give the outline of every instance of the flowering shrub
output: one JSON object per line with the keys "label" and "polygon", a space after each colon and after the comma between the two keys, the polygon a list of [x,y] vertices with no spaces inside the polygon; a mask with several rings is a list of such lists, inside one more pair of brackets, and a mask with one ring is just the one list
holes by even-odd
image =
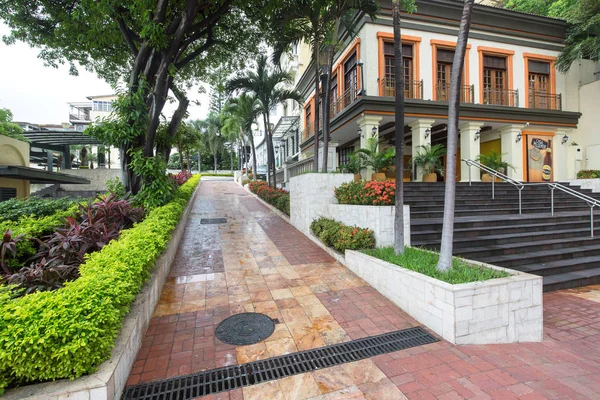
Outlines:
{"label": "flowering shrub", "polygon": [[333,248],[338,251],[343,252],[347,249],[353,250],[374,248],[375,244],[374,234],[371,230],[357,227],[353,227],[345,225],[335,220],[321,217],[311,223],[311,229],[320,240],[326,245]]}
{"label": "flowering shrub", "polygon": [[180,171],[179,173],[175,174],[170,174],[171,179],[175,184],[178,187],[182,185],[186,182],[191,178],[192,174],[190,171]]}
{"label": "flowering shrub", "polygon": [[289,194],[286,190],[273,188],[269,187],[265,181],[258,180],[260,181],[253,181],[248,184],[249,189],[254,193],[267,202],[286,214],[286,215],[290,215],[290,199]]}
{"label": "flowering shrub", "polygon": [[395,181],[391,180],[385,181],[370,181],[348,182],[335,189],[335,196],[340,204],[363,205],[370,205],[381,206],[394,205],[395,201]]}
{"label": "flowering shrub", "polygon": [[580,179],[589,179],[600,178],[600,170],[580,170],[577,174],[577,178]]}

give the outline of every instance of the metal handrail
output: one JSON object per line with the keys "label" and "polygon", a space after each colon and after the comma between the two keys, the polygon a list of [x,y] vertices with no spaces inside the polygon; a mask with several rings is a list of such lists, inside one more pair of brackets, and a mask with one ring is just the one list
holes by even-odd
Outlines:
{"label": "metal handrail", "polygon": [[551,215],[554,215],[554,190],[557,189],[587,203],[590,208],[590,233],[591,237],[594,237],[594,215],[593,213],[594,207],[600,207],[600,201],[590,196],[588,196],[556,182],[546,182],[525,183],[515,180],[478,162],[467,159],[460,159],[469,166],[469,185],[471,186],[472,181],[471,176],[471,166],[474,166],[484,171],[492,176],[492,199],[495,199],[495,193],[494,188],[495,178],[498,177],[506,182],[510,183],[518,189],[519,199],[519,214],[522,214],[522,189],[526,186],[545,186],[549,188],[551,192]]}

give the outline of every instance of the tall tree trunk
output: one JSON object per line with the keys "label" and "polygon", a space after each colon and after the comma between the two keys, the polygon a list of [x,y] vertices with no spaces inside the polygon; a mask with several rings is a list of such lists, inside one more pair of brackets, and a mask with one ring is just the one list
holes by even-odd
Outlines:
{"label": "tall tree trunk", "polygon": [[394,44],[394,60],[395,82],[395,144],[396,154],[395,165],[396,169],[395,174],[396,181],[395,196],[395,208],[394,229],[395,233],[394,246],[394,251],[396,255],[404,253],[404,216],[403,209],[404,203],[403,172],[404,150],[404,81],[401,36],[400,11],[400,0],[392,0]]}
{"label": "tall tree trunk", "polygon": [[455,203],[456,169],[456,165],[458,141],[458,132],[461,78],[463,74],[464,64],[464,60],[471,22],[471,16],[474,0],[465,0],[464,5],[451,72],[450,95],[449,99],[447,153],[445,193],[442,235],[439,261],[437,267],[439,271],[445,271],[452,267],[453,238]]}
{"label": "tall tree trunk", "polygon": [[198,152],[198,173],[201,174],[202,168],[201,154],[199,150]]}
{"label": "tall tree trunk", "polygon": [[267,137],[269,146],[268,144],[267,150],[268,150],[272,165],[272,182],[273,188],[277,188],[276,183],[277,185],[276,178],[276,172],[275,157],[272,134],[270,127],[270,117],[268,113],[266,115],[266,122],[268,127],[267,129],[268,135]]}
{"label": "tall tree trunk", "polygon": [[271,155],[271,151],[272,142],[270,141],[268,124],[267,115],[266,113],[263,113],[263,121],[265,128],[265,139],[267,143],[267,170],[266,174],[267,182],[269,186],[272,186],[271,171],[271,162],[272,164]]}
{"label": "tall tree trunk", "polygon": [[232,174],[233,172],[233,154],[234,156],[233,144],[230,152],[230,170]]}
{"label": "tall tree trunk", "polygon": [[179,155],[180,167],[181,171],[185,171],[183,157],[182,144],[180,140],[178,142],[178,151]]}
{"label": "tall tree trunk", "polygon": [[324,143],[323,150],[323,171],[328,172],[328,154],[330,131],[331,107],[331,89],[333,82],[332,78],[333,70],[333,63],[338,36],[340,20],[336,18],[334,29],[331,40],[332,42],[329,47],[329,51],[327,65],[327,88],[322,90],[326,91],[325,96],[323,101],[325,106],[324,107],[323,130]]}
{"label": "tall tree trunk", "polygon": [[213,155],[213,172],[216,173],[217,171],[218,166],[217,157],[217,152],[214,152]]}
{"label": "tall tree trunk", "polygon": [[256,151],[252,133],[250,133],[250,139],[252,151],[253,165],[253,180],[257,180],[257,162]]}
{"label": "tall tree trunk", "polygon": [[191,167],[191,163],[190,154],[189,150],[186,151],[187,165],[187,169],[190,173],[192,169]]}
{"label": "tall tree trunk", "polygon": [[319,99],[320,76],[319,61],[319,49],[320,45],[319,41],[315,38],[313,42],[313,53],[315,68],[315,94],[314,99],[315,103],[314,112],[314,122],[313,126],[314,130],[314,139],[313,143],[314,151],[314,163],[313,172],[319,172],[319,168],[318,164],[319,160],[319,118],[320,114]]}

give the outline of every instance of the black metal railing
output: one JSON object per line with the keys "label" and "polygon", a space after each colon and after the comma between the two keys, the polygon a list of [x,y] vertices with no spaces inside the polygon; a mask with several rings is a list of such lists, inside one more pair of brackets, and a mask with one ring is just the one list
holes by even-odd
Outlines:
{"label": "black metal railing", "polygon": [[[450,95],[450,83],[441,81],[437,83],[435,90],[436,92],[436,101],[449,101]],[[474,103],[474,85],[460,85],[460,103]]]}
{"label": "black metal railing", "polygon": [[529,100],[528,107],[531,108],[553,110],[562,111],[562,99],[561,94],[550,94],[545,92],[531,91],[529,93]]}
{"label": "black metal railing", "polygon": [[[415,80],[411,81],[404,81],[404,95],[405,99],[423,99],[423,80]],[[395,78],[384,78],[380,80],[380,95],[386,97],[394,97],[396,92],[395,83]]]}
{"label": "black metal railing", "polygon": [[302,142],[306,141],[306,140],[314,135],[314,121],[313,121],[308,124],[305,127],[302,132]]}
{"label": "black metal railing", "polygon": [[352,85],[352,86],[348,88],[342,93],[340,97],[331,102],[330,117],[333,118],[357,99],[359,95],[358,90],[356,85]]}
{"label": "black metal railing", "polygon": [[518,107],[518,89],[513,90],[505,89],[500,89],[484,88],[483,91],[482,104],[497,105],[516,107]]}

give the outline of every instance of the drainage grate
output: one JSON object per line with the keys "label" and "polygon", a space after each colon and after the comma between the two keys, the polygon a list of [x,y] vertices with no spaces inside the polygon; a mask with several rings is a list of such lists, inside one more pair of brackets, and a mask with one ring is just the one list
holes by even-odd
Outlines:
{"label": "drainage grate", "polygon": [[202,224],[222,224],[227,223],[227,219],[225,218],[204,218],[200,220],[201,225]]}
{"label": "drainage grate", "polygon": [[387,353],[436,342],[439,340],[420,327],[416,327],[385,334],[276,357],[239,365],[220,368],[170,379],[127,387],[122,397],[125,400],[183,400],[257,384],[290,376],[330,367]]}

